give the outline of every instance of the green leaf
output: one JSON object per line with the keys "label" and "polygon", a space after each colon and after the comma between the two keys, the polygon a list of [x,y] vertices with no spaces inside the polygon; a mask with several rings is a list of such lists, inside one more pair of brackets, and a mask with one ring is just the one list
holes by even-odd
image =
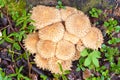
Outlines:
{"label": "green leaf", "polygon": [[61,72],[63,73],[63,69],[61,64],[58,62],[59,67]]}
{"label": "green leaf", "polygon": [[85,49],[81,52],[81,56],[85,57],[86,56],[88,55],[87,49]]}
{"label": "green leaf", "polygon": [[107,27],[109,26],[109,23],[108,22],[104,22],[104,26]]}
{"label": "green leaf", "polygon": [[120,32],[120,26],[116,26],[115,29],[115,30],[117,33]]}
{"label": "green leaf", "polygon": [[69,70],[65,70],[64,73],[64,75],[69,74],[71,72]]}
{"label": "green leaf", "polygon": [[92,56],[92,61],[95,66],[95,67],[99,67],[99,62],[97,58],[93,57]]}
{"label": "green leaf", "polygon": [[97,50],[93,50],[95,51],[91,52],[92,56],[93,59],[93,57],[100,58],[100,52]]}
{"label": "green leaf", "polygon": [[14,44],[13,42],[13,46],[16,50],[20,50],[21,48],[17,42],[15,42]]}
{"label": "green leaf", "polygon": [[91,58],[88,56],[85,60],[84,64],[85,66],[89,66],[91,63]]}
{"label": "green leaf", "polygon": [[5,37],[5,41],[9,42],[10,43],[14,43],[14,40],[8,37]]}
{"label": "green leaf", "polygon": [[40,76],[43,80],[47,80],[47,76],[41,74]]}
{"label": "green leaf", "polygon": [[6,34],[6,29],[4,29],[2,33],[3,37],[4,37],[8,36]]}
{"label": "green leaf", "polygon": [[0,44],[4,43],[5,40],[3,38],[1,41],[0,39]]}

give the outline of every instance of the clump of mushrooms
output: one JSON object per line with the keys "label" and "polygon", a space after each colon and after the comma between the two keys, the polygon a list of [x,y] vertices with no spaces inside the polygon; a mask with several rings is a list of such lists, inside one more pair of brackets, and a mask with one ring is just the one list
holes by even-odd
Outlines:
{"label": "clump of mushrooms", "polygon": [[59,67],[58,63],[60,63],[62,66],[64,70],[70,70],[72,66],[72,61],[77,60],[80,58],[80,52],[85,48],[90,48],[95,50],[96,49],[100,48],[103,42],[103,37],[101,32],[98,28],[94,27],[92,27],[89,19],[83,12],[74,8],[66,6],[66,9],[57,9],[53,7],[43,6],[44,5],[39,5],[35,7],[34,6],[31,12],[31,19],[35,21],[36,22],[32,23],[35,27],[35,29],[34,33],[28,34],[26,39],[24,39],[24,43],[25,47],[30,53],[35,54],[35,58],[34,60],[36,64],[39,68],[50,70],[53,73],[61,73]]}

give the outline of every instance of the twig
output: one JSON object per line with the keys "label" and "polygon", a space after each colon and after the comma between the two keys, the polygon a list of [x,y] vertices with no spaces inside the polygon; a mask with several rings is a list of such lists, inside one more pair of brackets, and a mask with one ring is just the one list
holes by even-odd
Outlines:
{"label": "twig", "polygon": [[1,31],[9,27],[9,25],[6,26],[0,29],[0,31]]}

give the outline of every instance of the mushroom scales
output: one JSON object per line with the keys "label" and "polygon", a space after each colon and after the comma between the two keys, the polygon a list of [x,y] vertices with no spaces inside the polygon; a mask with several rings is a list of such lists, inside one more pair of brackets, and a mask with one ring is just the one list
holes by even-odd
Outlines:
{"label": "mushroom scales", "polygon": [[26,39],[24,39],[24,45],[25,47],[30,53],[35,54],[35,58],[34,60],[36,64],[39,68],[50,70],[53,73],[61,73],[59,67],[58,63],[60,63],[62,66],[64,70],[71,70],[72,65],[72,61],[77,60],[80,58],[80,52],[85,48],[97,49],[100,48],[103,42],[103,37],[101,32],[98,28],[94,27],[92,27],[89,18],[81,11],[71,7],[67,7],[67,5],[65,9],[57,9],[53,7],[43,6],[44,5],[39,5],[35,7],[34,6],[31,12],[31,19],[32,19],[36,22],[32,23],[35,27],[35,29],[34,33],[28,34]]}

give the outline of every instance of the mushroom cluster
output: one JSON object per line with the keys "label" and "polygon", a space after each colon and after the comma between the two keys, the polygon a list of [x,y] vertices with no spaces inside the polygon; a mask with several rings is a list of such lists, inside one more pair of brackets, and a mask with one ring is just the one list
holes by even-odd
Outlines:
{"label": "mushroom cluster", "polygon": [[94,27],[92,27],[89,19],[83,12],[74,8],[65,6],[65,9],[57,9],[53,7],[43,6],[44,5],[39,5],[35,7],[34,6],[31,12],[32,13],[31,18],[31,19],[35,21],[33,24],[35,26],[35,30],[33,33],[29,34],[28,34],[26,39],[24,39],[24,43],[25,47],[29,52],[33,54],[36,53],[34,61],[39,68],[50,70],[53,73],[61,73],[58,63],[62,64],[63,70],[70,70],[72,66],[72,61],[77,60],[80,58],[80,52],[85,48],[97,49],[101,47],[101,45],[103,42],[103,37],[101,32],[98,28]]}

